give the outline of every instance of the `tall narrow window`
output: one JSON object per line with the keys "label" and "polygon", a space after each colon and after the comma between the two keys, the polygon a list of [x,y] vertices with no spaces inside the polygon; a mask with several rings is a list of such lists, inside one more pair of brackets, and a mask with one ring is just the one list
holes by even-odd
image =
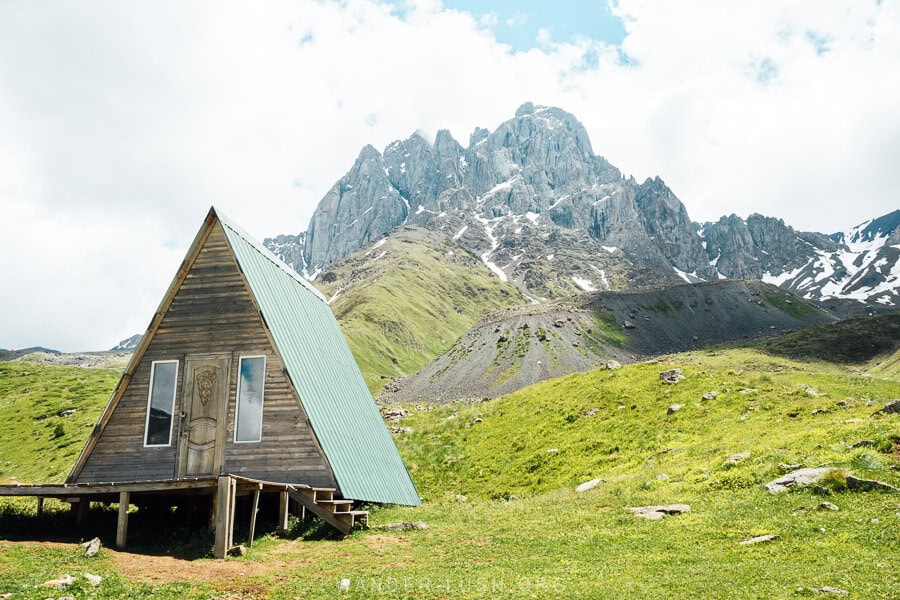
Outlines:
{"label": "tall narrow window", "polygon": [[178,361],[155,361],[151,363],[150,386],[145,431],[145,446],[169,446],[171,442],[171,436],[176,389],[178,365]]}
{"label": "tall narrow window", "polygon": [[240,361],[235,434],[235,442],[257,442],[261,441],[265,371],[265,356],[257,357],[242,357]]}

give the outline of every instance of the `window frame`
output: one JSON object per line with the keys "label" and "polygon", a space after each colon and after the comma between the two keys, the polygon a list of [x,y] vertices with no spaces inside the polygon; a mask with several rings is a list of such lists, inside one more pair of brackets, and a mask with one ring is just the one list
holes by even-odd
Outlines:
{"label": "window frame", "polygon": [[[263,421],[263,413],[265,398],[265,385],[267,361],[266,355],[249,355],[245,356],[240,356],[238,362],[236,391],[236,395],[233,442],[236,444],[246,444],[259,443],[262,441]],[[252,440],[239,440],[238,437],[240,417],[241,413],[240,409],[241,405],[241,384],[243,363],[245,359],[262,359],[263,363],[262,372],[263,376],[260,394],[259,433],[258,439]]]}
{"label": "window frame", "polygon": [[[179,365],[180,360],[175,359],[167,360],[151,361],[150,377],[148,387],[148,393],[143,440],[143,448],[167,448],[172,446],[172,441],[175,418],[175,408],[177,396]],[[156,368],[157,364],[175,364],[175,373],[173,378],[173,382],[171,399],[170,424],[167,443],[163,444],[148,444],[148,434],[154,387]]]}

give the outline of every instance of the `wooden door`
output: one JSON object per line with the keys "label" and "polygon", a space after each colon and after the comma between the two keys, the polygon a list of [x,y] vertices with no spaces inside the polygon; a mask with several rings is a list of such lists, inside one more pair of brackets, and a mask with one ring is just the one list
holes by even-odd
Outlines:
{"label": "wooden door", "polygon": [[224,448],[231,356],[224,356],[187,356],[185,360],[184,393],[182,400],[182,422],[178,458],[178,477],[217,475],[221,468]]}

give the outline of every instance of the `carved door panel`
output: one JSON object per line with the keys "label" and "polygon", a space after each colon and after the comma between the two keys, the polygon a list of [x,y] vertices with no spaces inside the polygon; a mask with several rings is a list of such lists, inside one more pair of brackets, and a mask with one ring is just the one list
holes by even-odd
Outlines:
{"label": "carved door panel", "polygon": [[216,475],[221,467],[224,448],[224,436],[230,374],[230,356],[211,356],[197,357],[187,356],[186,360],[184,390],[182,401],[182,422],[179,446],[178,477]]}

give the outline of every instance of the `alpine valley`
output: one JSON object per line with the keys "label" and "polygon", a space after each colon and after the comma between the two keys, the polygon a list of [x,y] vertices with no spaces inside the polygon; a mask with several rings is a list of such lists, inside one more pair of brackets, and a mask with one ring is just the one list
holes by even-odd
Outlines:
{"label": "alpine valley", "polygon": [[[444,129],[431,142],[418,133],[389,145],[383,152],[366,145],[354,164],[320,201],[306,232],[265,239],[266,246],[326,294],[373,392],[398,390],[392,379],[413,376],[444,352],[444,357],[429,367],[429,390],[449,390],[450,382],[475,378],[487,384],[467,387],[470,394],[492,397],[549,377],[591,368],[611,358],[626,362],[648,356],[800,328],[812,323],[894,310],[900,300],[900,210],[833,234],[796,231],[780,220],[755,214],[744,219],[731,214],[714,223],[694,223],[677,195],[658,177],[637,183],[593,151],[586,129],[574,116],[558,108],[524,104],[493,132],[477,128],[464,148]],[[520,360],[526,345],[504,358],[500,340],[527,323],[531,332],[556,332],[528,341],[530,359]],[[593,343],[581,343],[553,325],[561,316],[580,330],[607,333]],[[479,347],[499,346],[496,352],[471,355],[467,334],[479,337]],[[657,339],[662,316],[680,343]],[[723,280],[757,280],[755,285],[710,285]],[[509,314],[508,307],[530,304],[544,306]],[[697,292],[678,291],[678,286],[707,283]],[[523,364],[532,364],[527,377],[511,376]],[[569,305],[596,324],[580,324]]]}

